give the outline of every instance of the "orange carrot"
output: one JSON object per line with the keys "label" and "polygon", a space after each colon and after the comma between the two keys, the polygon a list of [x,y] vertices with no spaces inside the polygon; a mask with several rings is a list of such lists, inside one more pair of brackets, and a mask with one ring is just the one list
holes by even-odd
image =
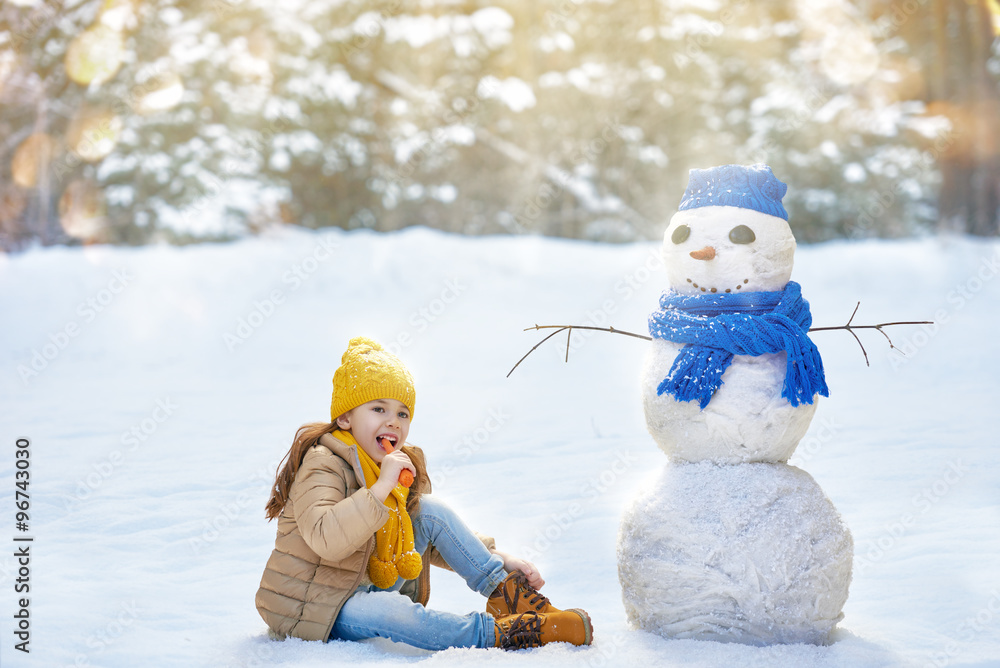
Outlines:
{"label": "orange carrot", "polygon": [[[400,472],[398,482],[406,487],[410,487],[414,481],[413,473],[409,469],[405,469]],[[387,454],[392,452],[393,450],[391,442],[386,437],[378,439],[379,444]]]}

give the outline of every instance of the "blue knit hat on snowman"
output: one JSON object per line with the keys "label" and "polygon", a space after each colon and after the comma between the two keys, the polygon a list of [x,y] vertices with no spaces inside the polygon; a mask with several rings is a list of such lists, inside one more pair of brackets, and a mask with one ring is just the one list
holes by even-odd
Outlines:
{"label": "blue knit hat on snowman", "polygon": [[689,175],[689,183],[678,208],[679,211],[709,206],[730,206],[749,209],[784,219],[788,222],[788,215],[781,201],[787,190],[787,185],[776,178],[768,165],[756,164],[750,167],[739,165],[726,165],[703,169],[691,169]]}

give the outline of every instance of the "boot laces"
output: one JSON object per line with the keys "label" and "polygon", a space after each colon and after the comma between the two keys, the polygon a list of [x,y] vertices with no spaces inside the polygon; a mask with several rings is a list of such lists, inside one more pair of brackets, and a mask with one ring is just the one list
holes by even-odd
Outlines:
{"label": "boot laces", "polygon": [[541,646],[541,618],[535,611],[527,611],[514,618],[502,635],[500,645],[502,649],[519,649]]}
{"label": "boot laces", "polygon": [[549,599],[544,595],[539,592],[527,582],[526,578],[520,573],[515,573],[515,580],[521,593],[535,609],[540,611],[543,607],[549,603]]}

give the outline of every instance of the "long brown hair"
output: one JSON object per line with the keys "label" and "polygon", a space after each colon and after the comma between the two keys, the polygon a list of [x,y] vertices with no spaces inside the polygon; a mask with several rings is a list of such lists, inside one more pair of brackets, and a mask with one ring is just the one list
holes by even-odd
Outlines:
{"label": "long brown hair", "polygon": [[[338,429],[337,423],[310,423],[304,425],[297,430],[292,446],[278,466],[275,481],[272,487],[270,497],[265,507],[265,516],[269,521],[278,517],[287,502],[291,486],[306,454],[310,448],[316,445],[321,437]],[[421,495],[430,491],[430,484],[424,457],[421,451],[410,445],[403,445],[401,449],[409,457],[417,472],[407,500],[407,513],[413,513],[417,509]]]}

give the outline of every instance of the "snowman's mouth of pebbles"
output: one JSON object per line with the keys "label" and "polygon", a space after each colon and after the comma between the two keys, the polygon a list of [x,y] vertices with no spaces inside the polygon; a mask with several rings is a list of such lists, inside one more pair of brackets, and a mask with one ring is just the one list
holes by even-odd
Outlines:
{"label": "snowman's mouth of pebbles", "polygon": [[[709,287],[700,285],[692,280],[691,278],[686,278],[687,282],[691,284],[694,288],[698,289],[702,292],[711,293],[715,293],[719,292],[719,289],[715,287]],[[740,291],[742,287],[748,283],[750,279],[744,279],[742,284],[738,284],[735,288],[726,288],[721,292],[730,293]]]}

